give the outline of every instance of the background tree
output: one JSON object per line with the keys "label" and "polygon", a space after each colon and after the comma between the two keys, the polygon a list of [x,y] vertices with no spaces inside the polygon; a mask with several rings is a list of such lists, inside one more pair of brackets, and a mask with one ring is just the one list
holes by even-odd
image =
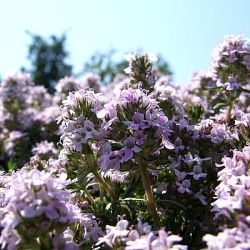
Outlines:
{"label": "background tree", "polygon": [[[67,59],[69,55],[65,48],[66,38],[65,34],[59,37],[52,35],[47,39],[29,32],[26,32],[32,37],[32,41],[28,48],[28,58],[31,64],[31,68],[29,71],[22,67],[22,70],[30,72],[34,83],[38,85],[44,85],[51,94],[55,91],[55,86],[61,78],[72,75],[72,66],[67,63]],[[113,81],[114,77],[118,74],[124,74],[124,69],[128,67],[128,62],[125,60],[115,60],[116,50],[112,49],[106,52],[95,52],[85,64],[84,64],[82,72],[79,73],[78,76],[88,72],[96,73],[100,76],[103,83],[107,84]],[[172,75],[168,63],[160,56],[158,56],[158,60],[155,65],[158,71],[163,74]]]}
{"label": "background tree", "polygon": [[114,49],[112,49],[106,52],[95,52],[90,58],[90,59],[85,62],[82,73],[92,72],[99,75],[100,76],[103,83],[106,84],[110,83],[118,73],[123,73],[123,71],[127,66],[128,68],[128,63],[125,61],[116,61],[114,60],[114,56],[116,52]]}
{"label": "background tree", "polygon": [[162,74],[167,75],[171,75],[173,74],[168,63],[161,55],[157,55],[158,60],[157,61],[155,64],[156,69]]}
{"label": "background tree", "polygon": [[[107,52],[97,52],[90,57],[90,58],[84,65],[82,73],[92,72],[97,74],[101,77],[102,83],[107,84],[113,81],[114,77],[118,74],[124,74],[124,69],[128,67],[128,62],[125,60],[116,61],[114,58],[116,53],[116,50],[112,49]],[[172,75],[169,65],[166,61],[162,56],[158,55],[158,60],[155,64],[155,68],[161,73],[167,75]]]}
{"label": "background tree", "polygon": [[28,32],[32,39],[32,41],[28,48],[28,58],[31,63],[31,70],[27,70],[31,73],[34,83],[38,85],[43,85],[47,88],[50,93],[53,93],[55,89],[56,82],[67,75],[71,75],[72,71],[72,66],[67,63],[66,60],[70,54],[65,50],[66,35],[64,34],[60,37],[53,35],[47,40],[39,35],[31,34],[33,33]]}

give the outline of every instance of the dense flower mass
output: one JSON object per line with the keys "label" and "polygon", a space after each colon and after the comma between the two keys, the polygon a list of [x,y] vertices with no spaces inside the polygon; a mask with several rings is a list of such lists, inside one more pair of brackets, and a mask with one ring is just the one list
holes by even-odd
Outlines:
{"label": "dense flower mass", "polygon": [[220,82],[224,83],[223,85],[230,90],[237,87],[240,84],[247,84],[249,76],[250,70],[250,47],[249,40],[243,37],[237,36],[226,36],[223,42],[217,47],[215,51],[215,55],[213,67],[215,68],[216,74]]}
{"label": "dense flower mass", "polygon": [[[110,168],[119,170],[122,163],[125,163],[137,157],[143,156],[148,158],[153,155],[157,155],[162,148],[165,148],[170,150],[174,148],[174,146],[169,140],[169,136],[171,132],[169,126],[168,119],[160,109],[156,100],[149,97],[140,89],[133,89],[129,88],[121,91],[118,96],[105,105],[104,109],[100,110],[96,115],[100,118],[104,118],[104,128],[107,133],[107,140],[105,143],[105,147],[100,156],[100,165],[103,171]],[[115,136],[114,132],[119,130],[119,132]]]}
{"label": "dense flower mass", "polygon": [[250,189],[250,146],[245,146],[242,151],[235,150],[233,153],[233,158],[227,157],[223,157],[223,168],[218,173],[218,179],[220,182],[216,189],[215,196],[216,194],[216,199],[212,204],[216,220],[222,216],[229,219],[229,225],[236,226],[232,228],[226,228],[216,236],[210,235],[204,236],[204,240],[207,242],[209,249],[223,249],[227,248],[242,249],[249,249],[250,237],[250,222],[249,211]]}
{"label": "dense flower mass", "polygon": [[130,54],[126,56],[128,63],[125,73],[115,76],[110,84],[102,86],[102,76],[88,72],[81,80],[68,76],[60,80],[56,86],[56,92],[52,95],[42,86],[35,85],[28,74],[20,73],[4,78],[0,87],[0,249],[58,250],[105,249],[129,250],[206,249],[212,250],[227,249],[250,249],[250,82],[250,44],[247,38],[236,36],[227,36],[216,49],[211,66],[207,69],[194,73],[192,80],[185,85],[175,85],[169,75],[165,75],[154,66],[157,57],[146,53],[139,55]]}
{"label": "dense flower mass", "polygon": [[218,174],[218,179],[221,183],[216,187],[216,191],[215,193],[217,197],[216,201],[213,203],[214,209],[216,212],[216,217],[222,214],[230,217],[230,213],[234,213],[236,209],[240,211],[248,208],[244,208],[245,204],[245,200],[248,200],[250,183],[250,146],[246,146],[240,151],[235,150],[233,154],[233,158],[225,157],[222,159],[224,167]]}
{"label": "dense flower mass", "polygon": [[[15,249],[16,246],[27,246],[34,244],[41,247],[45,244],[58,249],[55,245],[60,245],[61,249],[67,249],[68,245],[74,246],[74,249],[77,249],[77,244],[73,242],[69,242],[64,237],[65,231],[69,231],[72,224],[77,222],[83,226],[87,230],[91,231],[94,224],[93,216],[82,212],[78,206],[74,204],[74,201],[66,187],[69,183],[66,174],[62,172],[57,178],[48,172],[40,171],[36,169],[29,170],[24,168],[12,174],[8,184],[4,189],[4,204],[1,210],[1,221],[0,226],[3,228],[1,233],[0,242],[3,248],[7,245],[9,249]],[[46,242],[50,240],[52,242]]]}
{"label": "dense flower mass", "polygon": [[108,225],[106,227],[106,233],[102,238],[101,236],[97,244],[98,245],[106,244],[111,247],[121,246],[124,245],[124,250],[145,250],[150,249],[154,250],[165,249],[169,249],[174,250],[172,249],[186,250],[187,246],[176,244],[182,240],[182,238],[176,235],[167,232],[163,229],[161,229],[157,232],[158,231],[152,231],[152,227],[147,223],[143,223],[139,217],[138,219],[138,223],[134,229],[128,228],[129,222],[123,219],[119,220],[116,226],[112,226]]}

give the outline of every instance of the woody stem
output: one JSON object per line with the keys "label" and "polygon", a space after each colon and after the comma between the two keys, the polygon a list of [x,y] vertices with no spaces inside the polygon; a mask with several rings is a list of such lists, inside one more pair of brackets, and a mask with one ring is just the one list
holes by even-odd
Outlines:
{"label": "woody stem", "polygon": [[109,193],[110,197],[115,201],[117,201],[118,197],[117,196],[114,192],[113,190],[109,185],[101,176],[95,168],[91,168],[91,172],[92,172],[96,179],[104,189],[105,190]]}
{"label": "woody stem", "polygon": [[226,120],[227,124],[230,124],[231,118],[231,114],[233,106],[234,103],[232,102],[230,102],[227,108]]}
{"label": "woody stem", "polygon": [[160,225],[160,222],[159,217],[157,212],[156,203],[153,196],[151,181],[149,175],[148,170],[143,161],[140,161],[139,165],[141,173],[142,181],[143,181],[143,185],[145,189],[147,199],[147,203],[150,211],[156,228],[159,229]]}

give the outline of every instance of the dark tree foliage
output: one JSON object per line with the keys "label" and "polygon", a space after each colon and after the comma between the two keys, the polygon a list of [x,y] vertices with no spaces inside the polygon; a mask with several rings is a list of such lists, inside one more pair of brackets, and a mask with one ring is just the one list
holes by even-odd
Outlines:
{"label": "dark tree foliage", "polygon": [[[103,52],[97,52],[91,56],[89,60],[84,64],[83,71],[82,73],[91,72],[98,74],[100,76],[103,83],[106,84],[111,83],[114,78],[117,74],[124,74],[124,69],[128,67],[128,62],[124,60],[120,61],[118,61],[114,60],[114,58],[116,51],[112,49],[107,52],[101,53]],[[158,61],[156,62],[156,66],[157,70],[164,74],[168,75],[172,75],[172,73],[167,62],[160,56],[158,56]]]}
{"label": "dark tree foliage", "polygon": [[114,59],[115,50],[110,50],[107,52],[97,52],[91,56],[89,60],[84,64],[83,72],[81,73],[92,72],[97,74],[100,76],[103,83],[106,84],[110,83],[118,73],[123,73],[123,71],[127,66],[128,68],[128,64],[126,61],[122,61],[116,62]]}
{"label": "dark tree foliage", "polygon": [[165,75],[171,75],[173,74],[171,70],[170,71],[170,67],[166,60],[160,55],[157,55],[158,61],[157,59],[156,66],[157,70],[161,73]]}
{"label": "dark tree foliage", "polygon": [[[53,35],[46,39],[38,35],[28,32],[32,39],[32,41],[28,48],[28,58],[32,66],[30,70],[23,69],[21,70],[30,72],[34,83],[38,85],[44,85],[50,93],[54,93],[56,83],[62,78],[72,74],[72,66],[67,63],[66,60],[70,54],[65,49],[66,35],[64,34],[60,37]],[[105,85],[113,81],[114,77],[118,74],[124,74],[124,69],[128,67],[128,62],[124,60],[117,61],[114,58],[116,51],[113,49],[106,52],[97,52],[91,56],[89,60],[84,65],[83,70],[80,74],[88,72],[92,72],[98,74]],[[171,75],[172,73],[167,62],[159,55],[156,64],[157,70],[163,74],[167,74]]]}
{"label": "dark tree foliage", "polygon": [[72,71],[72,66],[66,63],[66,60],[69,54],[65,49],[66,35],[64,34],[60,37],[53,35],[47,40],[39,35],[35,35],[31,33],[28,34],[32,37],[32,42],[29,46],[28,51],[28,58],[30,61],[32,66],[30,72],[32,76],[34,83],[38,85],[43,85],[47,88],[50,93],[53,93],[55,89],[55,85],[57,81],[66,76],[71,75]]}

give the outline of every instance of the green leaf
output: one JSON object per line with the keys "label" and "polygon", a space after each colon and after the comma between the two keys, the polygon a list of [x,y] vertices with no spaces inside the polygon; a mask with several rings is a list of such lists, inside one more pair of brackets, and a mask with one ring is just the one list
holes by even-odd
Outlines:
{"label": "green leaf", "polygon": [[16,163],[15,163],[11,160],[10,159],[7,163],[8,172],[9,171],[13,171],[17,169],[17,167]]}
{"label": "green leaf", "polygon": [[127,201],[140,201],[147,202],[145,199],[137,198],[126,198],[122,200]]}
{"label": "green leaf", "polygon": [[250,90],[248,89],[242,88],[241,86],[240,90],[247,93],[250,93]]}
{"label": "green leaf", "polygon": [[106,210],[110,210],[112,205],[112,203],[108,203],[105,209]]}
{"label": "green leaf", "polygon": [[172,200],[160,200],[156,202],[160,204],[160,205],[164,205],[169,204],[177,206],[183,209],[183,210],[187,210],[187,208],[183,205],[176,201]]}
{"label": "green leaf", "polygon": [[227,104],[225,103],[218,103],[212,108],[215,109],[219,109],[219,108],[227,106]]}
{"label": "green leaf", "polygon": [[132,179],[127,188],[123,196],[125,198],[126,198],[137,188],[140,181],[140,175],[138,176],[139,175],[135,175]]}

